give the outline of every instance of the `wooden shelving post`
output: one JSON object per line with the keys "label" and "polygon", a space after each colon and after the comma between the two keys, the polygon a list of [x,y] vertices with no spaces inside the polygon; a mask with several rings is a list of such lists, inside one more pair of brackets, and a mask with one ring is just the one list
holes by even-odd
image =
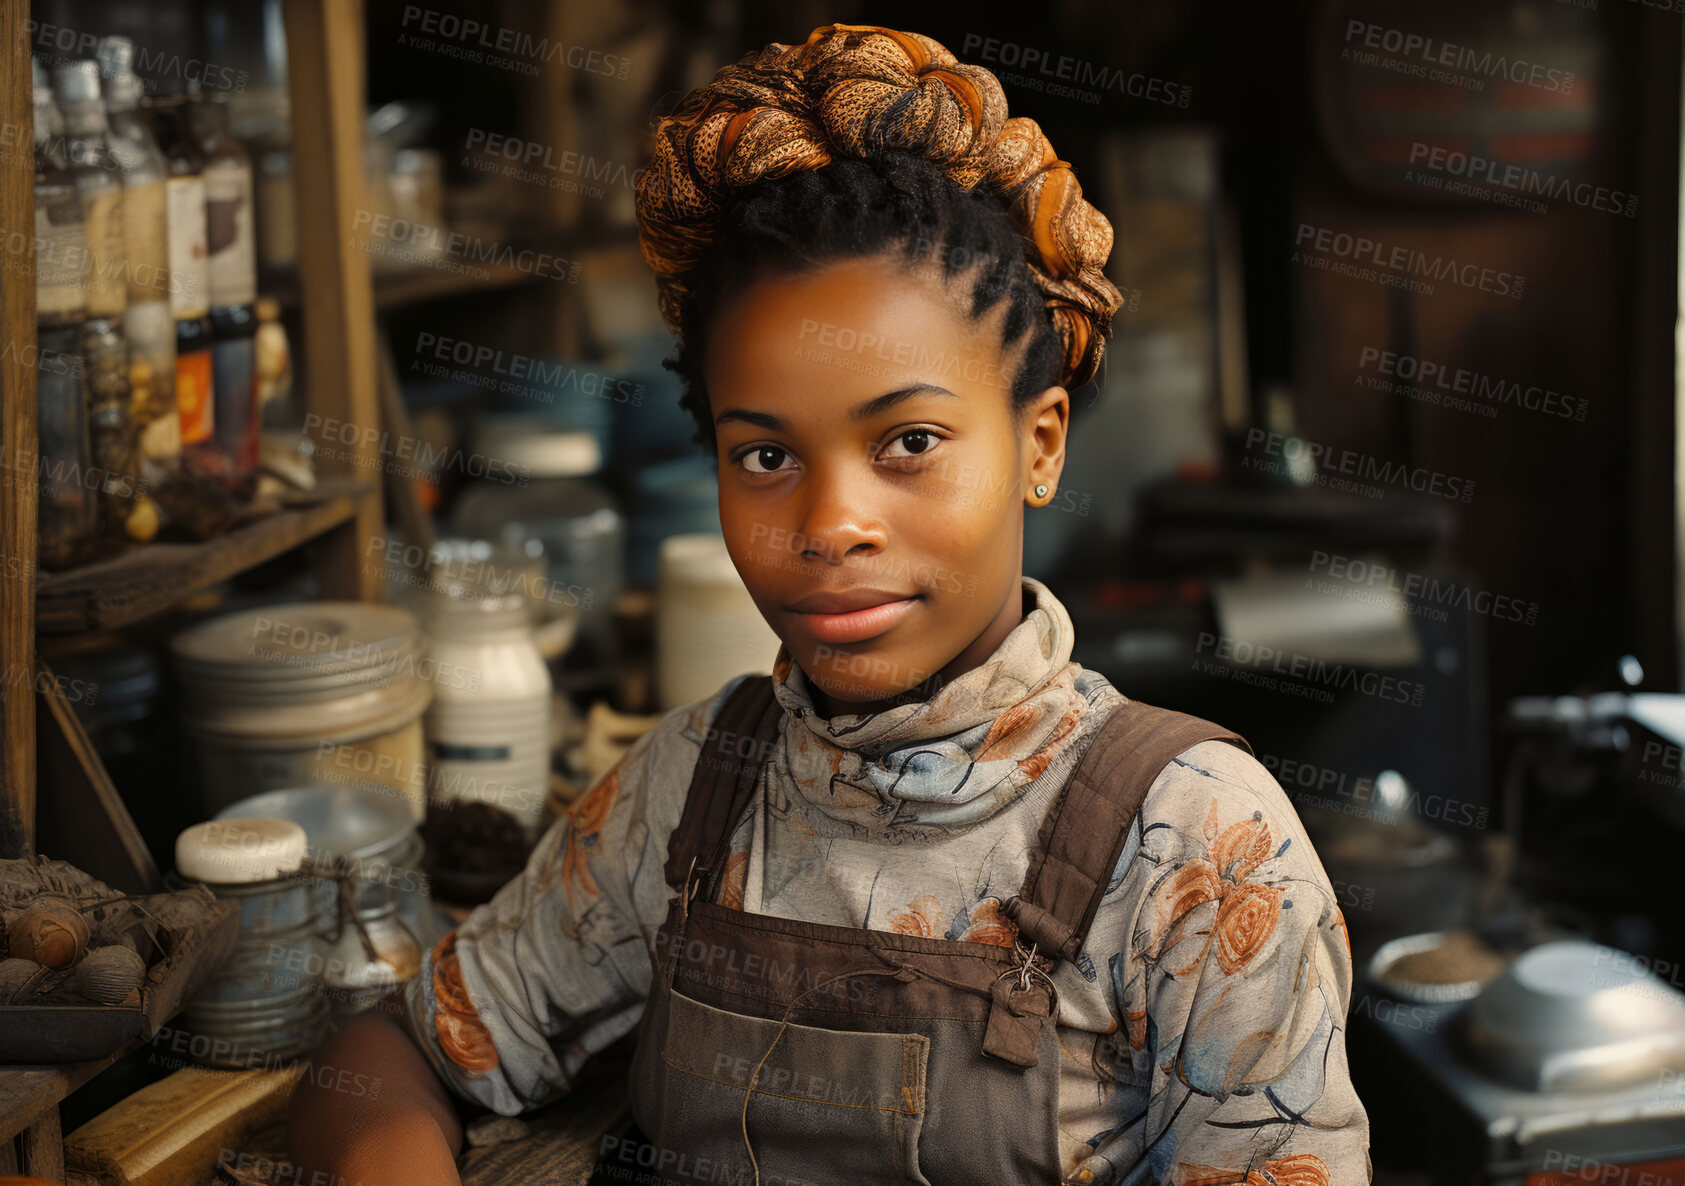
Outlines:
{"label": "wooden shelving post", "polygon": [[[363,553],[366,542],[384,531],[380,477],[385,461],[377,382],[371,260],[363,246],[372,236],[356,215],[370,210],[364,168],[365,64],[364,10],[361,0],[285,0],[292,121],[307,410],[307,428],[318,446],[317,475],[343,475],[371,481],[374,490],[362,496],[353,519],[325,535],[317,546],[317,572],[324,598],[381,601],[382,589]],[[326,435],[328,423],[352,426],[348,432]]]}
{"label": "wooden shelving post", "polygon": [[[33,849],[35,786],[34,616],[37,491],[34,479],[37,448],[37,374],[25,361],[35,340],[35,289],[21,270],[14,270],[0,286],[0,342],[9,348],[0,352],[0,433],[6,468],[0,480],[0,546],[8,551],[0,580],[0,665],[6,680],[0,687],[0,857],[17,858]],[[33,129],[29,43],[23,32],[29,6],[7,3],[0,10],[0,96],[0,127]],[[14,160],[0,170],[0,225],[34,234],[33,168]],[[20,137],[12,151],[21,156],[26,150]],[[24,258],[11,258],[10,264],[23,265]]]}

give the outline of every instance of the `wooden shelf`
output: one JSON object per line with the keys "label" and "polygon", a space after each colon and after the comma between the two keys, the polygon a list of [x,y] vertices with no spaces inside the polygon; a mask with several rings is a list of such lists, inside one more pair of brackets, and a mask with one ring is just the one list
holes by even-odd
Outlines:
{"label": "wooden shelf", "polygon": [[0,1143],[6,1142],[32,1125],[43,1114],[118,1060],[146,1043],[146,1039],[137,1038],[120,1049],[101,1059],[82,1063],[53,1065],[0,1067]]}
{"label": "wooden shelf", "polygon": [[[373,277],[373,288],[376,307],[384,310],[427,300],[511,288],[538,281],[538,276],[514,266],[489,263],[472,265],[486,276],[419,266],[401,271],[376,272]],[[297,307],[300,302],[299,291],[294,281],[279,280],[264,289],[265,295],[272,296],[285,307]]]}
{"label": "wooden shelf", "polygon": [[[401,268],[375,269],[371,275],[376,309],[391,309],[435,299],[504,290],[556,280],[510,263],[458,261],[446,255],[440,264],[461,264],[464,270],[423,265]],[[637,243],[636,227],[610,226],[589,234],[578,232],[554,232],[519,247],[572,259],[577,253],[595,247]],[[278,276],[262,290],[288,308],[300,304],[296,279]]]}
{"label": "wooden shelf", "polygon": [[166,608],[186,596],[275,557],[354,518],[362,499],[377,489],[371,482],[331,477],[318,484],[321,502],[279,511],[236,527],[222,536],[200,543],[155,543],[140,545],[117,557],[63,573],[42,573],[36,586],[36,629],[43,634],[65,634],[126,625]]}
{"label": "wooden shelf", "polygon": [[537,282],[542,278],[530,271],[508,264],[476,264],[471,266],[486,276],[426,267],[391,273],[377,272],[374,278],[376,308],[386,309],[437,298],[507,289]]}

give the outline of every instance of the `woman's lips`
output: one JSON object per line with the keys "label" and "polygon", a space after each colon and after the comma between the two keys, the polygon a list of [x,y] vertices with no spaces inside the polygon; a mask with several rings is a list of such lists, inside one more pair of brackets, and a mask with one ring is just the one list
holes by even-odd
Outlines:
{"label": "woman's lips", "polygon": [[884,633],[897,623],[915,606],[920,598],[914,597],[889,602],[845,613],[794,613],[797,620],[815,638],[825,643],[840,644],[863,642]]}

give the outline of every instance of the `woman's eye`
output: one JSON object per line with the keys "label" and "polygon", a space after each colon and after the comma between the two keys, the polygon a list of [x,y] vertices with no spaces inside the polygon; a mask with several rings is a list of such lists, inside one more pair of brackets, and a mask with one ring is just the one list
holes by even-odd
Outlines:
{"label": "woman's eye", "polygon": [[787,451],[775,446],[761,446],[741,456],[739,461],[750,473],[772,473],[784,468],[783,462],[791,458]]}
{"label": "woman's eye", "polygon": [[[924,454],[935,447],[938,437],[928,430],[908,430],[894,438],[882,456],[889,459],[899,460]],[[903,448],[904,452],[893,452],[897,445]]]}

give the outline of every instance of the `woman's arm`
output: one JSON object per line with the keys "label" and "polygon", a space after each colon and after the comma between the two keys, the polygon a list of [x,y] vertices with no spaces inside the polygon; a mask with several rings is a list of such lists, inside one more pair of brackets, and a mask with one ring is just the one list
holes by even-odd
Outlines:
{"label": "woman's arm", "polygon": [[302,1179],[359,1183],[363,1186],[456,1186],[461,1182],[454,1163],[463,1141],[462,1128],[447,1090],[398,1020],[405,1007],[401,993],[393,993],[375,1007],[359,1015],[317,1052],[294,1092],[290,1106],[289,1128],[293,1160],[303,1170]]}
{"label": "woman's arm", "polygon": [[418,976],[376,1009],[357,1018],[319,1052],[294,1096],[291,1115],[293,1158],[308,1170],[338,1175],[329,1180],[357,1184],[458,1182],[453,1162],[464,1139],[451,1100],[460,1096],[507,1116],[536,1107],[566,1091],[586,1059],[636,1026],[651,976],[648,940],[665,916],[669,894],[663,877],[667,838],[678,822],[703,735],[735,680],[708,701],[671,710],[540,839],[525,869],[424,956]]}
{"label": "woman's arm", "polygon": [[1090,935],[1095,963],[1104,963],[1113,992],[1117,1055],[1132,1065],[1130,1079],[1149,1091],[1144,1111],[1133,1100],[1114,1128],[1096,1136],[1094,1173],[1097,1181],[1122,1180],[1138,1162],[1148,1166],[1155,1181],[1238,1182],[1260,1176],[1295,1186],[1357,1186],[1370,1180],[1367,1115],[1352,1086],[1345,1050],[1345,1028],[1352,983],[1349,947],[1333,888],[1284,792],[1258,760],[1222,742],[1206,742],[1182,754],[1154,782]]}

